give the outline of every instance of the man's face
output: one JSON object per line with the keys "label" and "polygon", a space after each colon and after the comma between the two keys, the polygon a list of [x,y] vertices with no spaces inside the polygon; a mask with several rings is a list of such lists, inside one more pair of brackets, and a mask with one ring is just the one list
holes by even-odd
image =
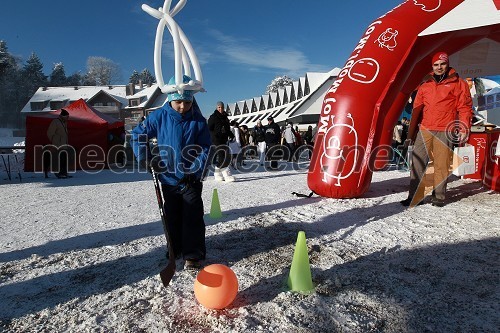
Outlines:
{"label": "man's face", "polygon": [[442,75],[447,72],[448,67],[448,63],[441,60],[439,60],[434,63],[433,64],[432,66],[434,74],[438,75]]}
{"label": "man's face", "polygon": [[223,106],[219,105],[217,105],[217,111],[220,113],[222,113],[224,110]]}
{"label": "man's face", "polygon": [[176,111],[181,114],[183,114],[187,112],[191,109],[193,103],[194,102],[190,101],[181,100],[171,101],[171,107]]}

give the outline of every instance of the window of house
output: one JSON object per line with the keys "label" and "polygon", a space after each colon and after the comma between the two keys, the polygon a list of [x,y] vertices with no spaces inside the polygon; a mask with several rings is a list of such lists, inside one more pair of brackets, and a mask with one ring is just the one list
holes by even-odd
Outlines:
{"label": "window of house", "polygon": [[39,111],[44,109],[47,105],[47,101],[44,101],[40,102],[32,102],[30,103],[32,112],[33,111]]}
{"label": "window of house", "polygon": [[129,106],[134,107],[139,105],[140,103],[140,99],[138,98],[134,98],[136,99],[130,99],[129,102]]}
{"label": "window of house", "polygon": [[493,108],[494,100],[494,95],[488,95],[490,96],[486,96],[486,108],[489,109]]}
{"label": "window of house", "polygon": [[50,104],[50,109],[52,110],[56,110],[64,107],[65,105],[64,101],[51,101]]}

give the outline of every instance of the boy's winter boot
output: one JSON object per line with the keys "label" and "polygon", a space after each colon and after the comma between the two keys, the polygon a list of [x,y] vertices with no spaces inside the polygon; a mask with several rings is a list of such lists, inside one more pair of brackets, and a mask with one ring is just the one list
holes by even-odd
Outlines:
{"label": "boy's winter boot", "polygon": [[225,181],[228,182],[233,182],[235,181],[235,177],[233,176],[232,175],[229,167],[225,167],[227,168],[221,169],[221,171],[222,175]]}
{"label": "boy's winter boot", "polygon": [[223,176],[220,168],[216,167],[215,166],[214,173],[214,177],[216,181],[224,181],[224,177]]}

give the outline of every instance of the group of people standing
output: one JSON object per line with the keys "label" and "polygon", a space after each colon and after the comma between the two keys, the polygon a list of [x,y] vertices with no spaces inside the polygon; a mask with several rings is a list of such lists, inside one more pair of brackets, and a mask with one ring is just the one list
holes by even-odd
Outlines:
{"label": "group of people standing", "polygon": [[[256,145],[260,164],[264,165],[267,153],[272,147],[280,144],[281,136],[281,129],[274,121],[273,117],[267,117],[268,125],[264,127],[259,119],[252,132],[244,125],[240,126],[235,120],[230,121],[224,109],[224,102],[218,101],[215,110],[208,119],[208,127],[214,149],[214,153],[211,159],[214,163],[214,180],[232,182],[236,180],[231,171],[230,166],[236,169],[242,165],[242,148],[248,145]],[[270,158],[270,168],[277,168],[277,160]]]}
{"label": "group of people standing", "polygon": [[[215,147],[214,160],[214,176],[217,181],[235,181],[230,168],[237,169],[244,164],[243,158],[245,154],[244,148],[249,146],[255,149],[258,156],[259,164],[264,167],[265,162],[269,160],[269,169],[273,170],[278,168],[278,161],[283,158],[291,162],[297,148],[304,144],[313,145],[314,133],[311,125],[302,137],[297,128],[294,129],[292,123],[288,123],[285,127],[280,127],[274,120],[272,116],[267,117],[267,125],[263,125],[261,120],[258,120],[254,128],[250,130],[246,125],[240,125],[234,120],[230,121],[224,109],[224,102],[218,101],[215,110],[208,120],[208,125],[212,140],[212,143]],[[287,152],[283,153],[283,146],[287,147]]]}

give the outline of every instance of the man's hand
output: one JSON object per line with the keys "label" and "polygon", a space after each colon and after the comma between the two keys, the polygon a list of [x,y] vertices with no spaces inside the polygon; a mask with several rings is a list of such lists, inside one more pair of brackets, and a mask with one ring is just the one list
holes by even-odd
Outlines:
{"label": "man's hand", "polygon": [[466,143],[468,139],[468,132],[459,132],[458,139],[459,139],[459,143],[462,144]]}

